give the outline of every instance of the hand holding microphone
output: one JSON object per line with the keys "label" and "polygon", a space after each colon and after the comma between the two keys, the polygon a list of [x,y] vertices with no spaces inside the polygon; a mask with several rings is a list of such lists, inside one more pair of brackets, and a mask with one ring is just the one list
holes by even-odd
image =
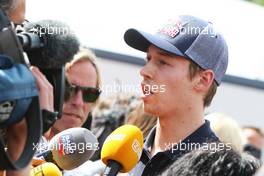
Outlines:
{"label": "hand holding microphone", "polygon": [[119,171],[122,172],[127,172],[131,170],[137,163],[140,159],[142,153],[143,145],[143,135],[141,131],[138,127],[131,125],[123,125],[111,133],[106,139],[103,145],[101,153],[101,159],[107,166],[105,170],[104,175],[110,175],[108,176],[116,175]]}

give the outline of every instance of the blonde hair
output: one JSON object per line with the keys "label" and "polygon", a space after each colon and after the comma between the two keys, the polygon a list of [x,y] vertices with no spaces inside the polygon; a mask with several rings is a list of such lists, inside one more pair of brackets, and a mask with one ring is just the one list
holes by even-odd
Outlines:
{"label": "blonde hair", "polygon": [[208,114],[205,118],[209,120],[210,121],[210,125],[212,129],[220,140],[220,141],[224,143],[229,144],[233,147],[232,148],[241,153],[243,152],[243,146],[245,143],[245,139],[242,133],[242,130],[238,123],[231,117],[228,116],[222,113],[210,113],[212,114]]}
{"label": "blonde hair", "polygon": [[87,61],[91,63],[94,67],[97,75],[96,88],[101,88],[101,77],[100,73],[96,60],[97,59],[94,53],[89,49],[85,48],[81,48],[78,53],[74,56],[73,60],[72,60],[65,65],[66,75],[70,69],[77,63],[83,62]]}

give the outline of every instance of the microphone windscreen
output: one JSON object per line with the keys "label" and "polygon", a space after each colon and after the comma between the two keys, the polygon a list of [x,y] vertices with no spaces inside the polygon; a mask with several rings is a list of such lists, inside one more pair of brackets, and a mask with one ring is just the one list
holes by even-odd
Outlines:
{"label": "microphone windscreen", "polygon": [[36,167],[31,169],[30,174],[30,176],[62,176],[62,174],[58,167],[54,164],[49,162],[42,164]]}
{"label": "microphone windscreen", "polygon": [[109,160],[113,160],[117,162],[122,165],[121,173],[122,172],[127,172],[131,170],[136,165],[140,158],[142,153],[143,145],[143,135],[141,131],[138,127],[131,125],[123,125],[112,132],[106,139],[102,147],[101,154],[101,159],[107,166]]}
{"label": "microphone windscreen", "polygon": [[43,43],[43,47],[39,49],[28,51],[27,52],[31,64],[37,66],[41,68],[59,68],[71,60],[72,60],[74,55],[79,51],[80,43],[78,39],[74,33],[67,24],[59,21],[53,20],[42,20],[37,22],[31,23],[27,23],[25,26],[25,31],[31,33],[36,33],[41,39]]}
{"label": "microphone windscreen", "polygon": [[75,168],[79,166],[90,159],[96,150],[98,150],[98,142],[96,137],[92,133],[92,132],[87,129],[78,127],[80,128],[71,128],[63,131],[54,136],[50,141],[49,146],[49,150],[53,151],[52,152],[53,158],[59,167],[66,170],[70,170]]}

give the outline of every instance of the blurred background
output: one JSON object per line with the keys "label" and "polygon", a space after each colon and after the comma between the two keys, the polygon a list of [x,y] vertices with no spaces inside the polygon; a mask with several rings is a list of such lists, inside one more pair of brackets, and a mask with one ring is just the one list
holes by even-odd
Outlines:
{"label": "blurred background", "polygon": [[[139,75],[139,71],[144,62],[145,54],[128,47],[123,40],[123,35],[126,30],[131,27],[154,32],[161,26],[155,26],[155,24],[162,24],[167,20],[175,17],[181,14],[188,14],[200,17],[211,21],[225,37],[229,47],[229,64],[226,76],[223,83],[219,88],[216,96],[211,106],[207,109],[207,113],[216,111],[225,113],[230,115],[242,125],[251,125],[264,128],[264,54],[263,50],[264,32],[264,22],[263,24],[264,10],[263,1],[255,0],[256,3],[240,0],[187,0],[183,1],[179,0],[116,0],[112,1],[100,0],[93,1],[79,0],[27,0],[27,12],[26,16],[29,21],[37,21],[43,19],[56,19],[67,23],[75,32],[83,44],[93,49],[99,58],[99,64],[102,73],[104,94],[117,93],[114,91],[120,91],[139,94],[140,90],[139,86],[141,79]],[[120,86],[124,85],[127,87],[132,86],[132,89],[113,89],[116,85]]]}

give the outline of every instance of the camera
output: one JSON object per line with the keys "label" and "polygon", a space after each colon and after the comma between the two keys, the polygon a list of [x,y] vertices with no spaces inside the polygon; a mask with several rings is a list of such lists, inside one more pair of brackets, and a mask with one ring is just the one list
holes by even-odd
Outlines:
{"label": "camera", "polygon": [[[43,33],[46,27],[59,26],[63,25],[62,23],[49,20],[44,20],[37,23],[30,23],[26,24],[22,31],[16,31],[15,26],[9,19],[3,10],[0,7],[0,52],[1,58],[0,63],[2,75],[0,73],[0,87],[1,91],[0,102],[1,107],[0,122],[0,131],[8,129],[10,125],[14,124],[21,120],[21,118],[26,118],[28,131],[26,144],[20,157],[16,162],[11,161],[5,149],[4,137],[0,132],[0,169],[7,169],[16,170],[25,167],[31,160],[34,153],[33,144],[38,142],[43,132],[53,125],[57,117],[60,117],[62,110],[62,106],[64,98],[64,89],[65,81],[64,64],[72,59],[79,49],[79,41],[74,35],[70,34],[61,35],[61,33],[55,34]],[[54,92],[54,110],[59,113],[48,112],[44,110],[40,111],[37,88],[33,76],[28,68],[31,65],[37,66],[46,77],[48,81],[52,84]],[[11,97],[5,97],[5,89]],[[20,112],[16,115],[14,115],[15,112]],[[19,84],[23,85],[20,88]]]}

